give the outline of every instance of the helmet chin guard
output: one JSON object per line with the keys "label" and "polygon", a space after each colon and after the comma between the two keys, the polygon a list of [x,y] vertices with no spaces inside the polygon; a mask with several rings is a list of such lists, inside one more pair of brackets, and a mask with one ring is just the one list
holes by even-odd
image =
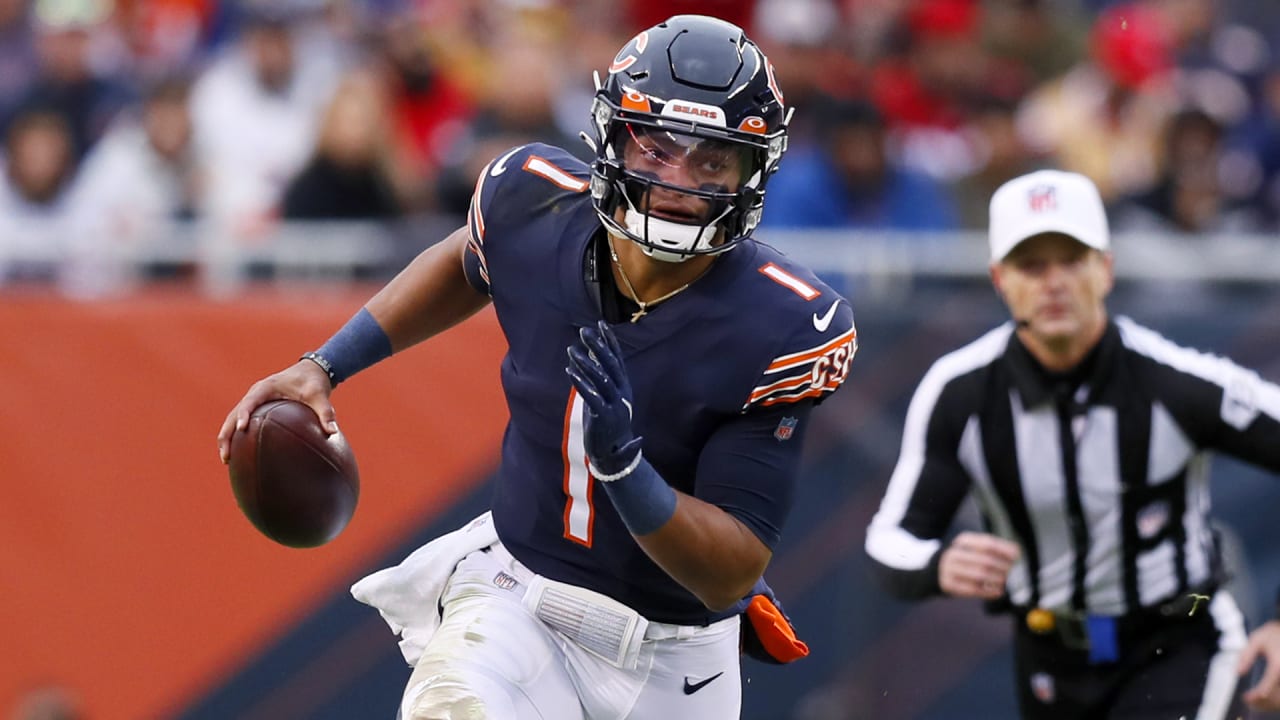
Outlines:
{"label": "helmet chin guard", "polygon": [[711,245],[718,231],[718,225],[714,223],[703,225],[689,225],[659,218],[628,208],[625,213],[626,238],[636,240],[645,254],[657,260],[668,262],[681,262],[695,255],[717,254],[733,246],[725,246],[722,250]]}

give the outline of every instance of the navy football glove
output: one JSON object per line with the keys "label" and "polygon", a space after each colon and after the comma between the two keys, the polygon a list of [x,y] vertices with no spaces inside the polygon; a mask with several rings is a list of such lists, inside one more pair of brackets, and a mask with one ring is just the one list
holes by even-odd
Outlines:
{"label": "navy football glove", "polygon": [[599,479],[605,481],[617,479],[630,473],[639,462],[641,438],[634,435],[631,424],[632,410],[632,391],[626,371],[621,359],[622,354],[616,338],[607,324],[601,320],[595,328],[586,327],[579,330],[581,343],[568,347],[569,365],[566,370],[584,402],[584,443],[592,473]]}
{"label": "navy football glove", "polygon": [[772,664],[785,664],[809,655],[809,650],[806,644],[797,637],[792,623],[771,589],[762,577],[753,587],[748,597],[749,603],[741,616],[742,652],[757,660]]}

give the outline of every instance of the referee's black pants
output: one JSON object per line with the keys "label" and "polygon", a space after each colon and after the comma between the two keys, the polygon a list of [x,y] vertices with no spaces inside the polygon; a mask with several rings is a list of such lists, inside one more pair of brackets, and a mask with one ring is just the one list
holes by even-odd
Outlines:
{"label": "referee's black pants", "polygon": [[1115,662],[1091,664],[1087,650],[1068,648],[1056,635],[1034,635],[1019,618],[1015,632],[1015,668],[1020,711],[1022,720],[1193,720],[1205,703],[1207,693],[1230,693],[1229,708],[1221,720],[1234,720],[1245,717],[1241,683],[1236,679],[1234,658],[1211,669],[1211,662],[1219,653],[1222,634],[1209,612],[1198,612],[1193,615],[1144,626],[1141,632],[1121,636],[1119,659]]}

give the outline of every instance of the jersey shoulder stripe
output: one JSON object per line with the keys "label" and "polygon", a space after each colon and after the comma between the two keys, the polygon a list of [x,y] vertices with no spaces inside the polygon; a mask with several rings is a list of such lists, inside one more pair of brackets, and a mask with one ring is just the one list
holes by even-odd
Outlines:
{"label": "jersey shoulder stripe", "polygon": [[479,201],[482,194],[484,181],[490,166],[486,166],[477,179],[476,184],[468,209],[467,221],[468,225],[468,250],[477,256],[480,275],[487,286],[490,282],[487,263],[483,248],[485,229],[484,217]]}
{"label": "jersey shoulder stripe", "polygon": [[752,389],[743,407],[744,411],[755,405],[765,407],[783,403],[793,403],[809,398],[817,398],[837,390],[847,377],[852,360],[857,351],[857,334],[850,317],[848,330],[815,346],[778,357],[767,367],[758,385]]}
{"label": "jersey shoulder stripe", "polygon": [[768,374],[775,373],[810,363],[815,359],[830,352],[837,347],[851,342],[856,345],[857,334],[855,326],[835,338],[814,347],[781,356],[775,359],[768,367],[764,373]]}

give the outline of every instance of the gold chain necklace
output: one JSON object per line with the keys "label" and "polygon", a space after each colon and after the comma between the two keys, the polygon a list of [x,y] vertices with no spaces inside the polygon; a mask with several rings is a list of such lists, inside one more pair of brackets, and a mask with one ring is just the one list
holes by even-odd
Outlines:
{"label": "gold chain necklace", "polygon": [[687,289],[690,285],[704,274],[710,265],[690,281],[679,287],[653,300],[647,302],[640,299],[624,270],[614,247],[614,242],[611,235],[607,235],[607,240],[610,253],[613,262],[618,269],[620,276],[632,300],[639,306],[639,310],[633,313],[630,319],[630,323],[635,323],[648,312],[650,307],[669,299]]}

